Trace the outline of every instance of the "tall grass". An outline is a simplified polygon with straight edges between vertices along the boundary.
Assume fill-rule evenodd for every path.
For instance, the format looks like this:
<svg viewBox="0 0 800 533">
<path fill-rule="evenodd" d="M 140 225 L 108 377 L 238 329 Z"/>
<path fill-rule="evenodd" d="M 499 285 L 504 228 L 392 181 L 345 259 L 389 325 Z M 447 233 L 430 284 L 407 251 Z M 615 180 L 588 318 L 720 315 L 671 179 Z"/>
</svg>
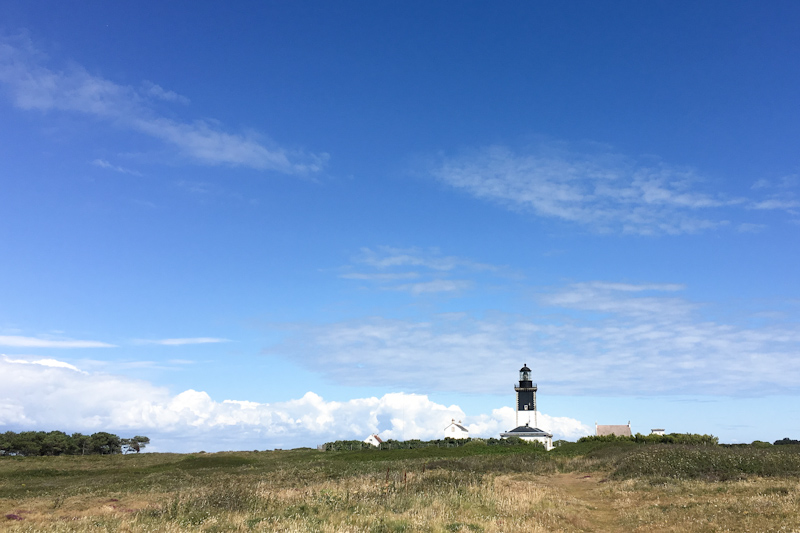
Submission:
<svg viewBox="0 0 800 533">
<path fill-rule="evenodd" d="M 618 478 L 655 477 L 660 478 L 720 480 L 742 479 L 753 476 L 768 477 L 800 477 L 800 446 L 786 446 L 766 448 L 751 447 L 729 448 L 718 447 L 666 446 L 637 447 L 624 453 L 608 457 L 608 462 L 613 468 L 613 475 Z"/>
<path fill-rule="evenodd" d="M 179 455 L 173 454 L 145 454 L 113 457 L 0 459 L 0 531 L 274 531 L 367 532 L 402 531 L 461 532 L 617 530 L 647 530 L 716 531 L 700 519 L 702 513 L 711 513 L 734 532 L 738 523 L 753 523 L 754 514 L 762 520 L 761 530 L 767 531 L 776 524 L 800 528 L 800 518 L 790 513 L 800 501 L 800 446 L 724 448 L 714 446 L 638 445 L 596 442 L 565 445 L 548 454 L 532 447 L 498 451 L 481 446 L 441 449 L 334 452 L 322 453 L 308 450 Z M 734 503 L 738 499 L 756 507 L 745 509 Z M 11 513 L 22 520 L 2 518 Z"/>
</svg>

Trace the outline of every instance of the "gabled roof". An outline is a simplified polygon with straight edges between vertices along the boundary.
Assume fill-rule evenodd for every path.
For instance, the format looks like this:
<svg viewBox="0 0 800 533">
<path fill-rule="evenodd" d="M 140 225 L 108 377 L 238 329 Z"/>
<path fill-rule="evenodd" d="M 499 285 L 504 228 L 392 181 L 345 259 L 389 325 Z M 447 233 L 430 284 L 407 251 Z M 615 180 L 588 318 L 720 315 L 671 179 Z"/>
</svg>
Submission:
<svg viewBox="0 0 800 533">
<path fill-rule="evenodd" d="M 503 433 L 500 435 L 506 437 L 512 436 L 523 437 L 551 437 L 551 439 L 553 435 L 541 429 L 526 425 L 524 426 L 519 426 L 513 429 Z"/>
<path fill-rule="evenodd" d="M 596 436 L 606 436 L 610 435 L 623 436 L 632 436 L 630 425 L 596 425 Z"/>
<path fill-rule="evenodd" d="M 368 436 L 366 440 L 365 438 L 365 441 L 372 439 L 376 440 L 378 443 L 382 443 L 383 442 L 381 438 L 376 434 L 375 434 Z"/>
<path fill-rule="evenodd" d="M 454 421 L 452 421 L 449 425 L 445 427 L 445 431 L 448 427 L 454 426 L 461 430 L 465 432 L 469 432 L 469 430 L 465 427 L 459 423 L 457 423 Z"/>
</svg>

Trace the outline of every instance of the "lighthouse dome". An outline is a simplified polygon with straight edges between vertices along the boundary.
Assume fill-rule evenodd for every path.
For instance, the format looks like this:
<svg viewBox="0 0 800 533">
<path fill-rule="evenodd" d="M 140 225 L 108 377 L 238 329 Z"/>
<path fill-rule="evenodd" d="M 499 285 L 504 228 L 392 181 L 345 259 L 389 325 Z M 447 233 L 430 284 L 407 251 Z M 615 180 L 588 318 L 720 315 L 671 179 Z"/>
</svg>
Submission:
<svg viewBox="0 0 800 533">
<path fill-rule="evenodd" d="M 528 385 L 531 381 L 531 369 L 525 364 L 520 370 L 520 386 L 524 386 Z M 524 382 L 527 385 L 523 385 Z"/>
</svg>

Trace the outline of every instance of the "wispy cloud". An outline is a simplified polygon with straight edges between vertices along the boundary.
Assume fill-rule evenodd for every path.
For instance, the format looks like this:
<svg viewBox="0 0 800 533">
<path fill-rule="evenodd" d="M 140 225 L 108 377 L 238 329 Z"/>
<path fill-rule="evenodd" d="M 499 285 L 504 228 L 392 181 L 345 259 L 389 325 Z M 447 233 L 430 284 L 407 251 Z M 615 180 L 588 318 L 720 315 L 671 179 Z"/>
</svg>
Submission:
<svg viewBox="0 0 800 533">
<path fill-rule="evenodd" d="M 12 359 L 7 356 L 2 355 L 3 358 L 7 363 L 40 365 L 45 367 L 60 368 L 64 368 L 85 374 L 86 373 L 73 365 L 66 362 L 50 358 L 38 359 Z"/>
<path fill-rule="evenodd" d="M 353 264 L 343 268 L 339 278 L 373 283 L 383 290 L 403 291 L 416 295 L 431 293 L 451 293 L 465 290 L 475 286 L 475 281 L 467 279 L 451 279 L 455 275 L 462 276 L 467 273 L 503 273 L 504 267 L 472 261 L 465 258 L 444 254 L 437 248 L 400 248 L 388 246 L 381 246 L 374 248 L 363 247 L 353 259 Z M 411 279 L 420 280 L 412 283 L 403 283 Z M 360 271 L 352 271 L 356 267 Z"/>
<path fill-rule="evenodd" d="M 529 316 L 498 314 L 477 318 L 464 314 L 433 315 L 424 320 L 396 320 L 378 317 L 301 328 L 300 333 L 276 349 L 316 368 L 324 368 L 332 379 L 350 386 L 368 381 L 377 385 L 405 387 L 415 391 L 442 390 L 481 393 L 501 393 L 508 388 L 508 369 L 526 361 L 552 394 L 605 394 L 680 393 L 729 394 L 731 390 L 753 395 L 800 389 L 800 333 L 793 324 L 772 321 L 764 326 L 747 326 L 710 320 L 701 317 L 702 305 L 673 295 L 682 286 L 674 284 L 585 282 L 545 291 Z"/>
<path fill-rule="evenodd" d="M 204 391 L 188 390 L 176 395 L 148 382 L 105 373 L 85 373 L 68 364 L 31 364 L 0 357 L 0 369 L 5 385 L 0 394 L 0 426 L 17 428 L 67 427 L 86 432 L 101 430 L 143 432 L 153 439 L 153 450 L 186 451 L 254 448 L 296 446 L 309 446 L 335 439 L 361 439 L 372 433 L 378 433 L 385 438 L 408 439 L 419 438 L 428 439 L 441 437 L 444 428 L 452 418 L 463 420 L 473 436 L 490 437 L 513 427 L 514 413 L 509 407 L 482 413 L 466 413 L 456 405 L 447 406 L 432 401 L 424 394 L 387 393 L 380 397 L 357 398 L 346 401 L 327 401 L 311 391 L 298 399 L 268 404 L 239 399 L 217 401 Z M 575 438 L 590 433 L 590 428 L 575 419 L 542 415 L 539 420 L 544 428 L 563 438 Z"/>
<path fill-rule="evenodd" d="M 755 202 L 749 208 L 760 210 L 791 210 L 800 207 L 800 201 L 795 200 L 793 197 L 774 197 Z"/>
<path fill-rule="evenodd" d="M 722 193 L 703 191 L 709 184 L 692 169 L 671 166 L 659 161 L 638 160 L 603 150 L 580 152 L 550 145 L 540 145 L 518 152 L 504 146 L 489 146 L 455 157 L 444 157 L 431 166 L 430 172 L 443 183 L 479 198 L 495 202 L 511 209 L 532 212 L 539 216 L 558 219 L 591 227 L 593 231 L 630 233 L 646 235 L 694 233 L 729 225 L 722 208 L 779 209 L 787 210 L 797 207 L 797 202 L 786 192 L 779 198 L 753 199 L 726 196 Z M 764 189 L 768 183 L 762 179 L 754 185 L 755 189 Z"/>
<path fill-rule="evenodd" d="M 800 174 L 790 174 L 775 180 L 760 179 L 753 184 L 752 189 L 759 191 L 766 196 L 760 199 L 752 201 L 747 205 L 748 209 L 760 211 L 784 211 L 792 217 L 789 221 L 796 224 L 800 215 L 800 194 L 798 190 L 800 183 Z M 753 233 L 763 231 L 765 224 L 743 223 L 738 228 L 740 232 Z"/>
<path fill-rule="evenodd" d="M 473 286 L 473 282 L 466 280 L 455 280 L 444 279 L 440 280 L 435 280 L 424 282 L 408 284 L 403 284 L 392 287 L 393 290 L 406 291 L 416 294 L 431 293 L 454 292 L 468 289 Z"/>
<path fill-rule="evenodd" d="M 742 233 L 759 233 L 764 230 L 765 230 L 767 226 L 763 224 L 749 223 L 742 223 L 737 226 L 737 230 Z"/>
<path fill-rule="evenodd" d="M 115 347 L 115 345 L 99 341 L 66 339 L 43 338 L 20 336 L 0 336 L 0 346 L 4 346 L 22 348 L 104 348 Z"/>
<path fill-rule="evenodd" d="M 151 97 L 170 102 L 175 102 L 187 105 L 191 102 L 187 97 L 178 94 L 172 91 L 165 90 L 160 86 L 148 81 L 142 82 L 143 93 Z"/>
<path fill-rule="evenodd" d="M 459 267 L 463 267 L 473 270 L 498 270 L 497 266 L 472 261 L 461 257 L 444 255 L 438 248 L 400 248 L 388 246 L 380 246 L 374 249 L 366 247 L 360 249 L 360 255 L 355 258 L 355 262 L 362 263 L 376 268 L 383 269 L 394 267 L 421 267 L 437 271 L 451 271 Z"/>
<path fill-rule="evenodd" d="M 252 205 L 258 204 L 258 199 L 246 196 L 237 191 L 226 188 L 214 183 L 188 180 L 181 180 L 174 183 L 179 189 L 188 193 L 201 203 L 220 201 L 227 201 L 240 202 Z"/>
<path fill-rule="evenodd" d="M 549 306 L 641 317 L 651 316 L 664 317 L 686 317 L 696 306 L 681 298 L 649 295 L 645 296 L 637 293 L 672 292 L 683 290 L 685 286 L 677 284 L 638 284 L 598 282 L 575 283 L 551 292 L 541 297 L 543 303 Z"/>
<path fill-rule="evenodd" d="M 138 339 L 134 341 L 137 344 L 151 344 L 169 346 L 194 345 L 200 344 L 219 343 L 230 342 L 229 339 L 210 337 L 197 337 L 193 338 L 179 338 L 157 339 Z"/>
<path fill-rule="evenodd" d="M 340 274 L 339 278 L 347 279 L 369 281 L 376 281 L 381 282 L 414 279 L 419 278 L 420 274 L 416 272 L 386 273 L 375 273 L 353 272 Z"/>
<path fill-rule="evenodd" d="M 296 150 L 289 150 L 267 142 L 255 133 L 231 133 L 226 131 L 216 121 L 206 120 L 180 121 L 160 114 L 154 101 L 188 104 L 188 99 L 151 82 L 144 82 L 141 88 L 122 85 L 90 73 L 80 65 L 73 63 L 61 69 L 50 68 L 43 54 L 37 51 L 28 37 L 19 36 L 0 41 L 0 82 L 6 85 L 16 106 L 21 109 L 47 111 L 64 111 L 83 114 L 106 120 L 120 127 L 131 129 L 158 139 L 177 149 L 180 154 L 200 164 L 241 166 L 290 174 L 309 174 L 321 170 L 327 159 L 327 154 L 313 154 Z"/>
<path fill-rule="evenodd" d="M 127 174 L 138 176 L 141 176 L 141 173 L 116 165 L 114 165 L 105 160 L 101 159 L 96 159 L 92 161 L 92 165 L 117 172 Z"/>
</svg>

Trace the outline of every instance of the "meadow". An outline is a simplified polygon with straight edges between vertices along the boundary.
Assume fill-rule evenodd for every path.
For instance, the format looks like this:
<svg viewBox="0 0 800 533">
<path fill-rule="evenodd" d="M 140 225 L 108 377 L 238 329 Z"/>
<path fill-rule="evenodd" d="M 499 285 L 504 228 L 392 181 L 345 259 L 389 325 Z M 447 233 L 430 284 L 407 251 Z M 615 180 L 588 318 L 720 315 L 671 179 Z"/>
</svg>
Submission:
<svg viewBox="0 0 800 533">
<path fill-rule="evenodd" d="M 148 453 L 100 456 L 0 457 L 0 531 L 71 532 L 100 531 L 135 532 L 224 531 L 405 532 L 638 531 L 710 532 L 719 531 L 800 531 L 800 446 L 734 447 L 662 444 L 648 445 L 609 442 L 568 443 L 548 453 L 534 446 L 490 447 L 476 443 L 465 447 L 325 452 L 307 449 L 278 451 L 177 454 Z"/>
</svg>

